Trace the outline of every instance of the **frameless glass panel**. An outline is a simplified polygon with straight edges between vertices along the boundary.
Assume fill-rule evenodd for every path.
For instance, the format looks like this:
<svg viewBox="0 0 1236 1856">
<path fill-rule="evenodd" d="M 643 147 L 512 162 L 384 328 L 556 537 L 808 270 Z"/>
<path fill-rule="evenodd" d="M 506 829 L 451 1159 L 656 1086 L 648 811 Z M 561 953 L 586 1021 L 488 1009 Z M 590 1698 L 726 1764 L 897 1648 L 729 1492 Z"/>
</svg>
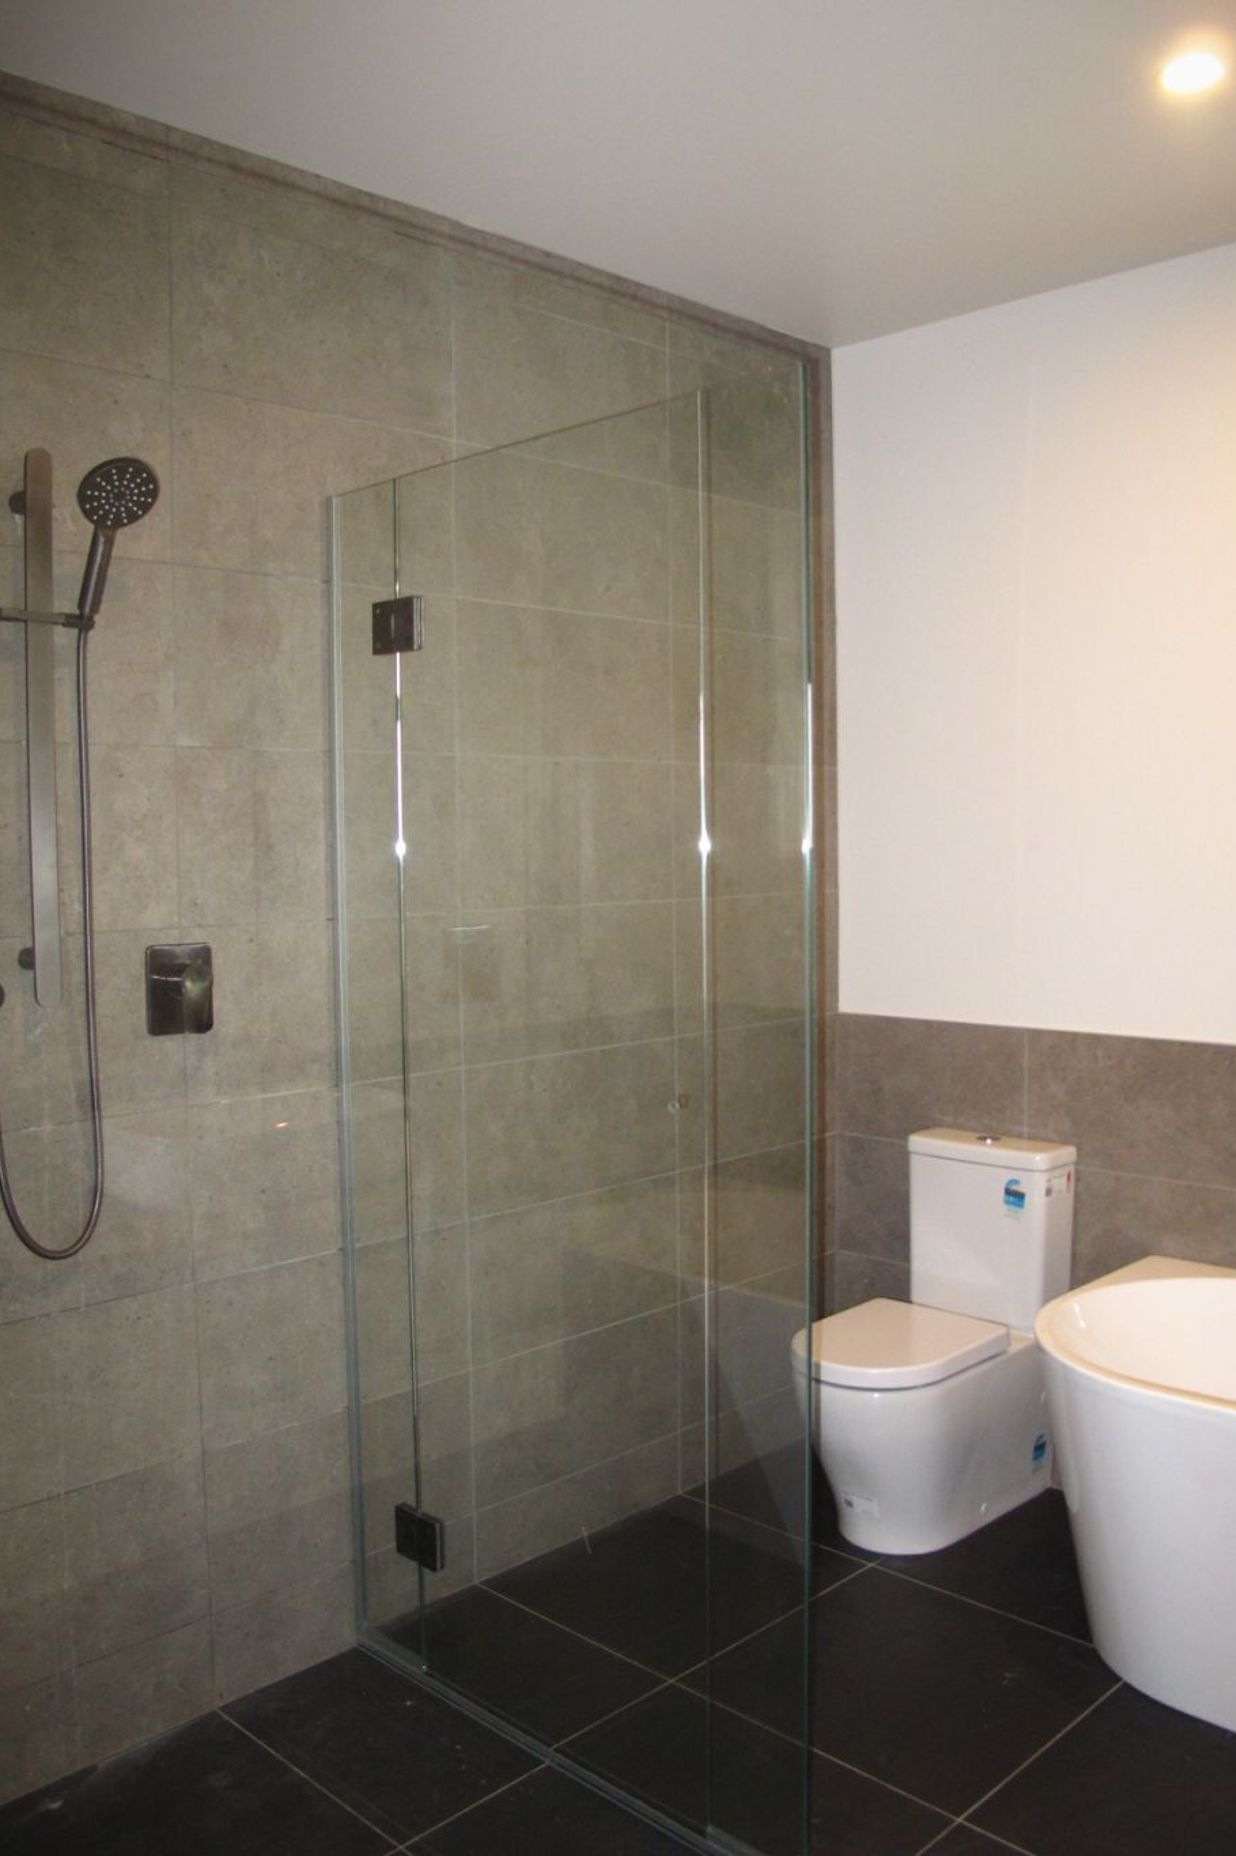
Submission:
<svg viewBox="0 0 1236 1856">
<path fill-rule="evenodd" d="M 804 1848 L 805 1441 L 789 1378 L 789 1340 L 809 1306 L 804 973 L 802 505 L 720 495 L 760 469 L 732 453 L 756 431 L 766 464 L 778 412 L 799 442 L 799 406 L 762 404 L 767 382 L 740 377 L 673 401 L 431 469 L 337 500 L 335 575 L 342 1002 L 365 1625 L 386 1651 L 718 1847 L 787 1852 Z M 445 1567 L 431 1573 L 396 1552 L 394 1509 L 402 1501 L 445 1523 Z M 424 648 L 374 657 L 372 601 L 416 594 Z M 742 1689 L 741 1640 L 778 1623 L 772 1719 Z M 745 545 L 753 549 L 744 604 L 730 582 Z"/>
</svg>

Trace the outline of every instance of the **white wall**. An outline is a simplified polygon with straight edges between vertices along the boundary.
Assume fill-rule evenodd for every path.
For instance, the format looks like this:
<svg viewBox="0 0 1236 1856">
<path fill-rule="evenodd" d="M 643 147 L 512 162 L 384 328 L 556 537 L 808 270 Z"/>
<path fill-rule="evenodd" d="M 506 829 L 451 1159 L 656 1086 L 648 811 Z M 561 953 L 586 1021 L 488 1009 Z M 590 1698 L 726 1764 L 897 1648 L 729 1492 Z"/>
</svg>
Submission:
<svg viewBox="0 0 1236 1856">
<path fill-rule="evenodd" d="M 839 757 L 842 1010 L 1236 1042 L 1236 247 L 1230 246 L 843 349 L 834 354 L 839 626 Z"/>
</svg>

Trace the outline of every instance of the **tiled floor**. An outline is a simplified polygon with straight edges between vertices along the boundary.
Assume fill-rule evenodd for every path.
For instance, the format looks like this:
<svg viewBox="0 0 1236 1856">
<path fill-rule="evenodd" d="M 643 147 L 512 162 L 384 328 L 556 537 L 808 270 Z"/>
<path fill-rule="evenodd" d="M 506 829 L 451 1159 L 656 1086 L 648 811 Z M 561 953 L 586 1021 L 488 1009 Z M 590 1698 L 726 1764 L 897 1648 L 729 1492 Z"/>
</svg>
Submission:
<svg viewBox="0 0 1236 1856">
<path fill-rule="evenodd" d="M 815 1653 L 812 1851 L 825 1856 L 1164 1856 L 1227 1856 L 1236 1846 L 1236 1737 L 1159 1706 L 1117 1682 L 1089 1645 L 1062 1502 L 1049 1494 L 946 1552 L 909 1561 L 851 1553 L 821 1503 L 807 1612 Z M 710 1563 L 714 1659 L 703 1668 L 701 1508 L 687 1497 L 433 1607 L 426 1626 L 433 1665 L 504 1718 L 517 1721 L 585 1768 L 632 1789 L 690 1823 L 710 1812 L 732 1837 L 776 1856 L 795 1850 L 802 1753 L 793 1741 L 792 1673 L 802 1659 L 802 1572 L 776 1523 L 782 1507 L 776 1487 L 747 1476 L 721 1492 L 734 1509 Z M 666 1856 L 682 1846 L 356 1650 L 214 1712 L 142 1750 L 88 1770 L 0 1811 L 0 1852 L 42 1856 L 387 1856 L 397 1850 L 476 1856 L 533 1850 L 544 1856 Z"/>
</svg>

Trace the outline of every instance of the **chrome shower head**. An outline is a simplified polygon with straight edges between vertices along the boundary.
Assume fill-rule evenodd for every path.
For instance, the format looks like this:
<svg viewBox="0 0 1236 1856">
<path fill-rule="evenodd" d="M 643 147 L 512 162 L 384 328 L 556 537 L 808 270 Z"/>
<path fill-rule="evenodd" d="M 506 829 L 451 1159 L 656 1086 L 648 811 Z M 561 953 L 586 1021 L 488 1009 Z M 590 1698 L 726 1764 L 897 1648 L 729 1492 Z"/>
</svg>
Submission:
<svg viewBox="0 0 1236 1856">
<path fill-rule="evenodd" d="M 77 498 L 80 510 L 95 527 L 79 596 L 78 613 L 83 619 L 94 620 L 101 605 L 115 533 L 145 516 L 157 500 L 160 485 L 154 471 L 142 460 L 131 457 L 119 457 L 103 461 L 88 472 L 79 485 Z"/>
</svg>

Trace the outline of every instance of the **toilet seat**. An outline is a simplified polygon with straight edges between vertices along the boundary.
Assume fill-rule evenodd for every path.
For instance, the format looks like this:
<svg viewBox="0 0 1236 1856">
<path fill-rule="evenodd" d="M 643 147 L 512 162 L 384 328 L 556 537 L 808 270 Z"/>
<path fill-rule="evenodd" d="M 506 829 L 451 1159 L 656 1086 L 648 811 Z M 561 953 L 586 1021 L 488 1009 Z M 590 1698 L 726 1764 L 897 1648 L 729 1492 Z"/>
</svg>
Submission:
<svg viewBox="0 0 1236 1856">
<path fill-rule="evenodd" d="M 812 1379 L 826 1384 L 870 1390 L 898 1390 L 934 1384 L 1008 1351 L 1009 1329 L 1001 1324 L 933 1307 L 879 1298 L 820 1320 L 795 1336 L 791 1346 L 797 1370 L 806 1372 L 808 1333 L 811 1341 L 810 1371 Z"/>
</svg>

